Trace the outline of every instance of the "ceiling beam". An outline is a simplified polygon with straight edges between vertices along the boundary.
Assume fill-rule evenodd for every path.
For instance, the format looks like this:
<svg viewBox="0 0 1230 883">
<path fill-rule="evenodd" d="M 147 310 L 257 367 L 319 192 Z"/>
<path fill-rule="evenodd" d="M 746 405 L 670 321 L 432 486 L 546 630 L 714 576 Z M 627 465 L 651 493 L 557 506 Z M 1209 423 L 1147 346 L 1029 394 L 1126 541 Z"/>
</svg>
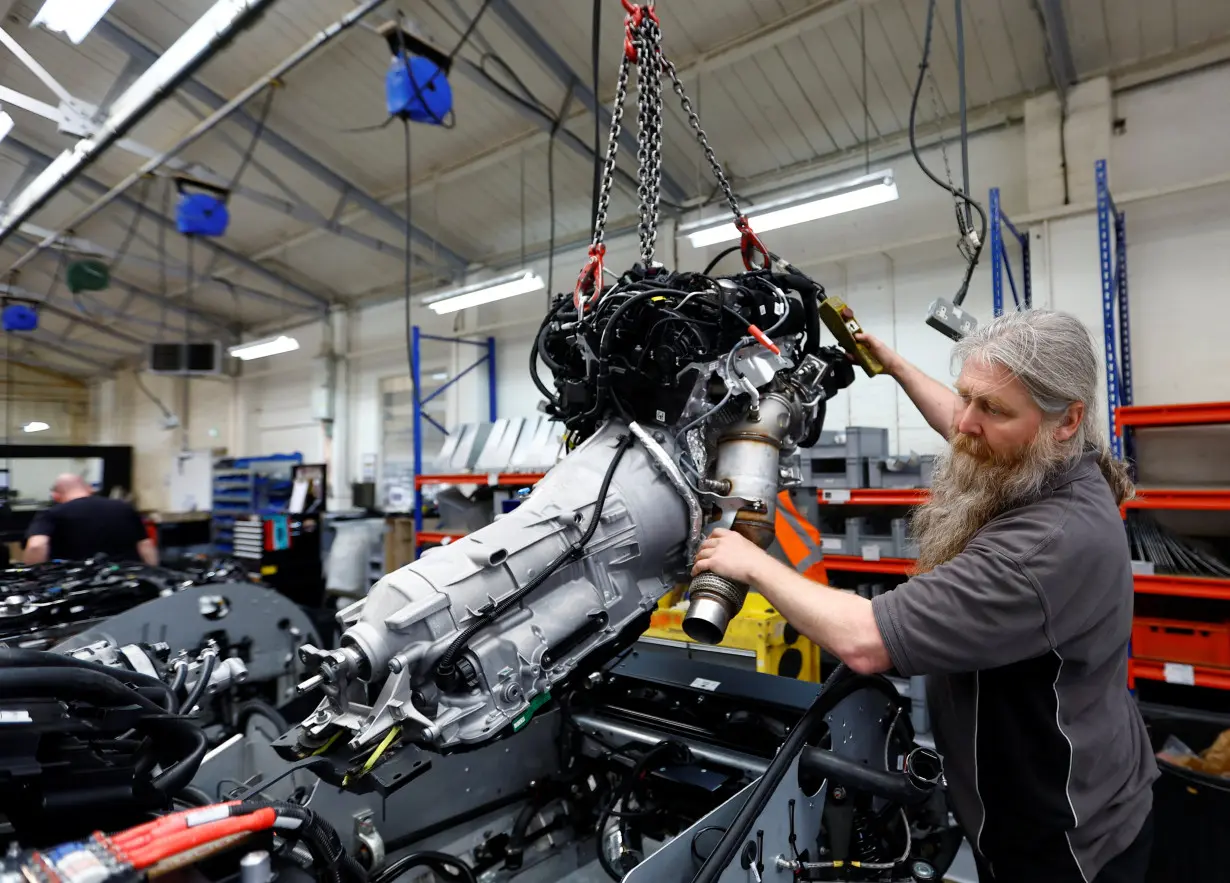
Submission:
<svg viewBox="0 0 1230 883">
<path fill-rule="evenodd" d="M 597 114 L 604 128 L 609 132 L 612 118 L 610 109 L 598 100 L 596 95 L 571 66 L 520 11 L 515 8 L 512 0 L 494 0 L 490 8 L 506 27 L 542 66 L 546 68 L 562 87 L 572 92 L 589 113 Z M 679 202 L 685 200 L 689 195 L 685 188 L 667 171 L 663 168 L 661 180 L 663 191 L 672 201 Z M 627 127 L 621 131 L 619 142 L 621 147 L 635 158 L 637 153 L 637 139 Z M 663 91 L 671 91 L 667 85 Z"/>
<path fill-rule="evenodd" d="M 233 327 L 224 317 L 201 311 L 198 309 L 174 302 L 169 298 L 162 297 L 133 284 L 124 281 L 112 275 L 110 279 L 111 286 L 127 293 L 135 298 L 195 320 L 230 335 L 236 334 L 237 326 Z M 12 239 L 30 248 L 38 247 L 38 243 L 20 234 L 13 234 Z"/>
<path fill-rule="evenodd" d="M 71 322 L 79 324 L 118 340 L 137 346 L 144 346 L 149 342 L 115 329 L 89 318 L 78 315 L 69 310 L 45 300 L 43 295 L 19 286 L 0 283 L 0 293 L 34 302 L 39 310 L 51 313 Z"/>
<path fill-rule="evenodd" d="M 1063 8 L 1062 0 L 1031 0 L 1042 22 L 1045 35 L 1046 60 L 1048 64 L 1053 82 L 1062 99 L 1066 100 L 1068 89 L 1077 83 L 1077 74 Z"/>
<path fill-rule="evenodd" d="M 30 341 L 29 345 L 34 346 L 41 350 L 46 349 L 103 371 L 110 372 L 115 368 L 114 364 L 102 362 L 84 355 L 74 349 L 43 339 L 35 341 Z"/>
<path fill-rule="evenodd" d="M 0 214 L 0 243 L 32 216 L 75 178 L 80 175 L 112 145 L 143 120 L 185 79 L 191 76 L 233 40 L 235 36 L 254 22 L 274 0 L 246 0 L 241 7 L 230 9 L 222 5 L 214 7 L 188 29 L 176 44 L 181 53 L 175 58 L 167 57 L 158 65 L 153 65 L 108 108 L 96 134 L 79 140 L 17 195 L 8 201 Z M 227 13 L 226 19 L 213 14 L 217 9 Z"/>
<path fill-rule="evenodd" d="M 363 209 L 403 235 L 409 230 L 414 243 L 444 260 L 453 270 L 462 271 L 471 263 L 466 257 L 446 246 L 418 227 L 408 224 L 407 219 L 267 125 L 261 131 L 261 141 L 311 175 L 347 197 L 348 201 Z M 95 28 L 95 32 L 132 57 L 151 62 L 160 55 L 157 51 L 104 18 Z M 185 92 L 216 111 L 227 103 L 223 97 L 195 78 L 189 78 L 182 86 Z M 240 107 L 227 118 L 253 135 L 261 128 L 259 122 Z"/>
<path fill-rule="evenodd" d="M 310 301 L 323 310 L 331 306 L 332 300 L 289 280 L 272 270 L 208 237 L 197 237 L 195 242 L 212 253 L 235 264 L 239 267 Z M 115 203 L 140 214 L 177 236 L 181 235 L 174 220 L 129 196 L 121 193 L 114 198 Z M 3 143 L 19 150 L 30 158 L 50 163 L 52 159 L 36 148 L 10 135 Z M 111 188 L 82 173 L 74 182 L 100 194 L 107 193 Z M 35 243 L 35 247 L 40 247 L 42 243 Z"/>
</svg>

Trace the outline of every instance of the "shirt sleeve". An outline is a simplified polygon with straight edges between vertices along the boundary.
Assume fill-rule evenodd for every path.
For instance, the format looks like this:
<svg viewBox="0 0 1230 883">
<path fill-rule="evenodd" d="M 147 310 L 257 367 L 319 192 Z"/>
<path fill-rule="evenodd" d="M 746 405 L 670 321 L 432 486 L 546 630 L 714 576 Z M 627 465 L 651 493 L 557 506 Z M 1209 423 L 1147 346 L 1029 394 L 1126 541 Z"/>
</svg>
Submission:
<svg viewBox="0 0 1230 883">
<path fill-rule="evenodd" d="M 1035 585 L 1013 560 L 992 549 L 971 545 L 952 560 L 872 600 L 874 618 L 896 670 L 903 675 L 952 674 L 993 668 L 1041 655 L 1054 646 L 1047 630 L 1045 609 Z"/>
<path fill-rule="evenodd" d="M 50 537 L 54 536 L 55 524 L 55 519 L 51 509 L 44 509 L 36 514 L 27 530 L 25 537 L 27 541 L 32 537 L 37 536 L 46 536 Z"/>
<path fill-rule="evenodd" d="M 131 541 L 134 546 L 138 543 L 149 538 L 144 523 L 136 509 L 130 506 L 128 510 L 127 518 L 129 523 L 129 529 L 131 536 Z"/>
</svg>

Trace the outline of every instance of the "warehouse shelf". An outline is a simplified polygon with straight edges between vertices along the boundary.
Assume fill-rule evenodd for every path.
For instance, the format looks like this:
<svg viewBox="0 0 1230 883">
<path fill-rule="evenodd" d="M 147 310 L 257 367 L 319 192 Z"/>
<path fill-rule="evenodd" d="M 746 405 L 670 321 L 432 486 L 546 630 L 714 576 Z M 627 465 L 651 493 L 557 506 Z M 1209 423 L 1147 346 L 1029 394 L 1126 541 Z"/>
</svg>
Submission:
<svg viewBox="0 0 1230 883">
<path fill-rule="evenodd" d="M 1122 508 L 1206 511 L 1230 511 L 1230 488 L 1208 489 L 1171 489 L 1137 488 L 1135 498 L 1124 503 Z"/>
<path fill-rule="evenodd" d="M 915 559 L 885 558 L 877 560 L 867 560 L 858 556 L 842 555 L 826 555 L 822 561 L 826 569 L 851 572 L 871 573 L 895 575 L 908 575 L 912 573 L 916 563 Z"/>
<path fill-rule="evenodd" d="M 416 475 L 415 482 L 416 488 L 433 485 L 454 484 L 480 484 L 492 486 L 531 486 L 538 483 L 546 473 L 494 473 L 488 474 L 466 473 L 456 473 L 454 474 L 438 474 Z"/>
<path fill-rule="evenodd" d="M 882 488 L 841 490 L 837 489 L 820 489 L 817 495 L 819 504 L 838 505 L 896 505 L 909 506 L 920 505 L 928 501 L 930 491 L 926 488 Z"/>
<path fill-rule="evenodd" d="M 1145 594 L 1215 600 L 1230 600 L 1230 579 L 1157 574 L 1136 574 L 1134 578 L 1135 592 Z"/>
<path fill-rule="evenodd" d="M 1199 425 L 1230 424 L 1230 402 L 1213 402 L 1163 405 L 1140 405 L 1124 406 L 1116 408 L 1116 428 L 1121 434 L 1124 427 L 1169 427 Z"/>
<path fill-rule="evenodd" d="M 1130 659 L 1130 678 L 1162 681 L 1173 684 L 1184 684 L 1194 686 L 1230 690 L 1230 669 L 1223 669 L 1204 666 L 1162 662 L 1149 660 Z"/>
</svg>

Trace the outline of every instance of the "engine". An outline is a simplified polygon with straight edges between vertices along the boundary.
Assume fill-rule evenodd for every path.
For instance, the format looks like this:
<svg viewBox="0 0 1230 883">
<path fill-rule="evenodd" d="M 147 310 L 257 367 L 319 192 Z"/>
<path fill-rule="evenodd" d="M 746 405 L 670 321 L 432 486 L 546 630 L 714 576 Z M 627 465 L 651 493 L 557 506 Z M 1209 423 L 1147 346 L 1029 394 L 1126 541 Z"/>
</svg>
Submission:
<svg viewBox="0 0 1230 883">
<path fill-rule="evenodd" d="M 337 649 L 301 648 L 301 657 L 316 672 L 301 689 L 323 689 L 326 697 L 298 730 L 288 756 L 304 756 L 345 744 L 357 775 L 395 744 L 413 743 L 440 753 L 470 747 L 522 727 L 560 684 L 591 672 L 642 633 L 660 597 L 686 578 L 705 530 L 725 525 L 766 547 L 772 540 L 777 489 L 791 480 L 791 454 L 820 432 L 826 400 L 854 378 L 844 351 L 819 345 L 821 287 L 792 267 L 783 266 L 724 278 L 637 267 L 591 299 L 560 295 L 542 323 L 533 352 L 553 373 L 553 390 L 534 374 L 551 414 L 565 425 L 568 454 L 513 512 L 381 579 L 366 598 L 338 614 L 344 631 Z M 708 574 L 693 581 L 686 628 L 697 640 L 717 642 L 742 604 L 747 588 Z"/>
</svg>

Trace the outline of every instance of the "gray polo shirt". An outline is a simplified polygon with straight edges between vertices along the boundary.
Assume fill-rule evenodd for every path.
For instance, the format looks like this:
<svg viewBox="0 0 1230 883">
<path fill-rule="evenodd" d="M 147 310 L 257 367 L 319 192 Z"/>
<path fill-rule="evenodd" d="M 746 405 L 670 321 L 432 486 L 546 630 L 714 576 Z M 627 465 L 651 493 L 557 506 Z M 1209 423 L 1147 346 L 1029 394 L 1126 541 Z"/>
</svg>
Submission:
<svg viewBox="0 0 1230 883">
<path fill-rule="evenodd" d="M 952 807 L 974 845 L 991 864 L 998 883 L 1014 881 L 1092 881 L 1104 865 L 1130 845 L 1150 812 L 1157 769 L 1143 720 L 1127 687 L 1127 654 L 1132 622 L 1133 590 L 1129 548 L 1118 507 L 1093 454 L 1084 455 L 1054 483 L 1042 499 L 997 516 L 980 529 L 956 558 L 873 600 L 874 616 L 896 669 L 903 675 L 928 674 L 928 699 L 938 749 L 944 754 Z"/>
</svg>

